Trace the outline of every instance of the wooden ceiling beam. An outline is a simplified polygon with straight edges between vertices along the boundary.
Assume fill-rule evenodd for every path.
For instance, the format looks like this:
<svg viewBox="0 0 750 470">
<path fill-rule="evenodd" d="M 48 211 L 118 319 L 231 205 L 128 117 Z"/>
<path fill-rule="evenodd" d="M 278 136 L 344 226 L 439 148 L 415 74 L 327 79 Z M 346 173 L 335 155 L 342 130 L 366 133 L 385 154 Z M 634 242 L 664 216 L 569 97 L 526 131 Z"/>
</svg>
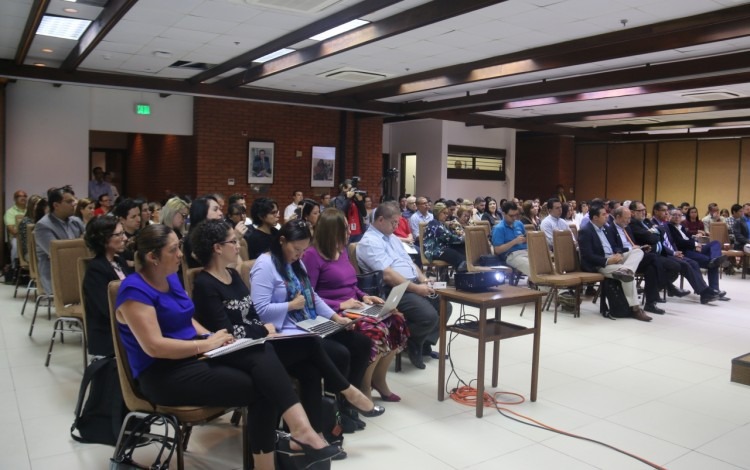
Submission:
<svg viewBox="0 0 750 470">
<path fill-rule="evenodd" d="M 385 115 L 395 115 L 398 111 L 398 106 L 390 103 L 359 103 L 349 99 L 332 99 L 318 95 L 246 87 L 233 90 L 214 84 L 199 84 L 193 85 L 183 80 L 174 80 L 144 76 L 84 71 L 67 72 L 49 67 L 38 67 L 27 65 L 17 65 L 9 60 L 0 60 L 0 76 L 16 79 L 24 79 L 54 83 L 91 85 L 95 87 L 127 89 L 166 94 L 177 94 L 294 105 L 346 110 Z"/>
<path fill-rule="evenodd" d="M 522 74 L 615 59 L 748 36 L 750 31 L 750 5 L 739 6 L 688 17 L 564 42 L 476 61 L 394 78 L 331 93 L 330 96 L 350 96 L 362 101 L 373 100 Z"/>
<path fill-rule="evenodd" d="M 389 17 L 363 26 L 259 65 L 216 82 L 231 88 L 237 87 L 301 66 L 380 40 L 483 8 L 507 1 L 507 0 L 434 0 Z"/>
<path fill-rule="evenodd" d="M 18 65 L 22 65 L 25 61 L 39 25 L 41 22 L 43 16 L 47 9 L 49 4 L 49 0 L 34 0 L 16 51 L 14 62 Z"/>
<path fill-rule="evenodd" d="M 249 66 L 254 60 L 281 49 L 305 40 L 315 35 L 337 26 L 403 1 L 404 0 L 364 0 L 326 17 L 309 24 L 297 30 L 293 31 L 215 66 L 188 79 L 190 83 L 195 84 L 200 83 L 236 68 Z"/>
<path fill-rule="evenodd" d="M 91 23 L 67 57 L 61 66 L 61 69 L 67 72 L 71 72 L 78 68 L 85 59 L 114 27 L 137 2 L 137 0 L 110 0 L 107 5 L 100 13 L 98 17 Z"/>
</svg>

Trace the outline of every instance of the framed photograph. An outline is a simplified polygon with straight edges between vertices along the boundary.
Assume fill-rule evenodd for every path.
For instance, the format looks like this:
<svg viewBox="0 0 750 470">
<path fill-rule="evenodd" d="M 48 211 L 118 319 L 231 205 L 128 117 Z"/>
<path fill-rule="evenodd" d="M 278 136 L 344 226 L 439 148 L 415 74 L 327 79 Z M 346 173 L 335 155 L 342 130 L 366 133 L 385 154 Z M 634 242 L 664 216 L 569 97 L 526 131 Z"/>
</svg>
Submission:
<svg viewBox="0 0 750 470">
<path fill-rule="evenodd" d="M 248 141 L 248 184 L 272 184 L 273 180 L 275 155 L 274 152 L 275 147 L 274 142 L 252 141 Z"/>
<path fill-rule="evenodd" d="M 336 147 L 312 146 L 311 187 L 334 187 L 334 175 L 336 152 Z"/>
</svg>

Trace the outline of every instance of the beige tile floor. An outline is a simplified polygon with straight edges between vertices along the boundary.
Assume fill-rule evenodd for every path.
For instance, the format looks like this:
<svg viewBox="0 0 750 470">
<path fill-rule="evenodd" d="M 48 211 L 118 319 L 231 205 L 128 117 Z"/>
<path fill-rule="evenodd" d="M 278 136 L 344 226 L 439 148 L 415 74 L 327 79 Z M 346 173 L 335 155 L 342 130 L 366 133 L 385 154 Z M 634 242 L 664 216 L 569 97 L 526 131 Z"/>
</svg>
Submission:
<svg viewBox="0 0 750 470">
<path fill-rule="evenodd" d="M 564 313 L 554 325 L 551 313 L 544 313 L 538 402 L 508 407 L 553 426 L 612 444 L 667 468 L 689 470 L 750 469 L 750 387 L 729 382 L 731 358 L 750 352 L 750 281 L 735 276 L 722 279 L 722 286 L 733 300 L 702 307 L 695 296 L 669 300 L 666 316 L 656 316 L 651 324 L 630 320 L 609 321 L 598 314 L 598 307 L 586 300 L 580 319 Z M 519 424 L 488 408 L 483 419 L 477 419 L 472 408 L 451 401 L 437 402 L 437 361 L 431 360 L 424 371 L 415 370 L 406 360 L 403 372 L 388 375 L 392 389 L 404 399 L 399 403 L 388 403 L 385 415 L 368 421 L 367 429 L 346 437 L 347 460 L 332 463 L 338 469 L 629 469 L 649 468 L 639 462 L 601 446 Z M 12 299 L 12 288 L 0 285 L 0 469 L 24 470 L 106 469 L 113 449 L 107 446 L 78 444 L 68 436 L 82 371 L 79 337 L 69 336 L 65 344 L 56 344 L 50 368 L 43 367 L 52 324 L 42 315 L 32 338 L 27 337 L 31 311 L 20 317 L 21 299 Z M 239 431 L 224 420 L 195 429 L 186 460 L 188 469 L 233 469 L 241 467 Z M 525 337 L 502 342 L 500 390 L 529 395 L 531 338 Z M 452 345 L 452 359 L 460 376 L 467 381 L 476 377 L 475 341 L 459 337 Z M 519 309 L 504 309 L 504 317 L 527 325 L 531 316 L 518 317 Z"/>
</svg>

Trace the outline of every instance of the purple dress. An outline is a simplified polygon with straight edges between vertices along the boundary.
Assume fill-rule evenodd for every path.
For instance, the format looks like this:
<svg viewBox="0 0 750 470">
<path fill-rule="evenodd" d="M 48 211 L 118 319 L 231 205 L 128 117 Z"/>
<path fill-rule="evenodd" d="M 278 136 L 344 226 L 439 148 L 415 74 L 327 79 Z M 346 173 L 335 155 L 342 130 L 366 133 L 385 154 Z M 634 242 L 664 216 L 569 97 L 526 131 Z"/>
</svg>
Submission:
<svg viewBox="0 0 750 470">
<path fill-rule="evenodd" d="M 352 298 L 361 300 L 366 294 L 357 287 L 356 273 L 345 251 L 341 252 L 337 260 L 325 260 L 312 245 L 305 252 L 302 258 L 314 291 L 333 310 L 339 312 L 341 303 Z M 399 351 L 403 350 L 409 336 L 409 332 L 403 317 L 398 315 L 392 315 L 385 319 L 380 321 L 368 318 L 364 318 L 356 323 L 356 329 L 367 336 L 372 340 L 371 361 L 374 361 L 379 353 L 384 355 L 394 350 Z"/>
</svg>

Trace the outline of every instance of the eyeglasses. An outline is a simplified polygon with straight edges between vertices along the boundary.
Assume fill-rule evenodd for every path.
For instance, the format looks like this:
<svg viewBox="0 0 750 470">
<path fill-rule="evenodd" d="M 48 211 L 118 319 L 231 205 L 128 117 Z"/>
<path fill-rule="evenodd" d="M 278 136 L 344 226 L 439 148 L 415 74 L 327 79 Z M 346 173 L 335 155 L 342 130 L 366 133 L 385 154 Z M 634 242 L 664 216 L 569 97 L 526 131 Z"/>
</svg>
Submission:
<svg viewBox="0 0 750 470">
<path fill-rule="evenodd" d="M 113 232 L 111 236 L 112 237 L 121 237 L 126 235 L 124 231 L 119 231 L 121 232 Z"/>
<path fill-rule="evenodd" d="M 271 215 L 278 215 L 280 211 L 278 209 L 276 210 L 272 211 L 268 214 Z"/>
<path fill-rule="evenodd" d="M 236 239 L 231 239 L 233 240 L 228 240 L 217 243 L 223 245 L 227 244 L 238 245 L 239 241 Z"/>
</svg>

